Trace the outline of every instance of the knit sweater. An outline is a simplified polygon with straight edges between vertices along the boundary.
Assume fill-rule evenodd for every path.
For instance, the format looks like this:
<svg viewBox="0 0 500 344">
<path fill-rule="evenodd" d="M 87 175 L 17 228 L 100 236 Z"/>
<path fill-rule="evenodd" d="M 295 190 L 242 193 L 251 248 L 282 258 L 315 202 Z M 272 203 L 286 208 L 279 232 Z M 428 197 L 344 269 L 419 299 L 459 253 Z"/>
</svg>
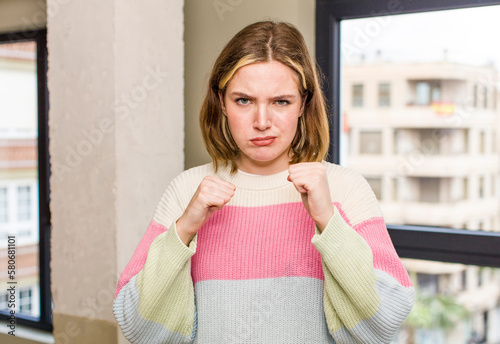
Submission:
<svg viewBox="0 0 500 344">
<path fill-rule="evenodd" d="M 322 161 L 326 168 L 335 213 L 321 233 L 308 214 L 295 187 L 287 179 L 288 171 L 266 176 L 249 175 L 241 172 L 231 174 L 228 168 L 221 168 L 216 175 L 210 163 L 183 172 L 171 182 L 160 201 L 151 223 L 119 280 L 113 308 L 116 319 L 126 338 L 133 343 L 197 343 L 201 344 L 244 343 L 274 344 L 313 343 L 389 343 L 410 311 L 413 303 L 414 291 L 407 273 L 400 261 L 390 239 L 375 196 L 364 178 L 352 170 Z M 174 223 L 182 214 L 203 178 L 208 175 L 215 175 L 234 184 L 237 188 L 233 197 L 221 210 L 215 211 L 187 246 L 180 240 Z"/>
</svg>

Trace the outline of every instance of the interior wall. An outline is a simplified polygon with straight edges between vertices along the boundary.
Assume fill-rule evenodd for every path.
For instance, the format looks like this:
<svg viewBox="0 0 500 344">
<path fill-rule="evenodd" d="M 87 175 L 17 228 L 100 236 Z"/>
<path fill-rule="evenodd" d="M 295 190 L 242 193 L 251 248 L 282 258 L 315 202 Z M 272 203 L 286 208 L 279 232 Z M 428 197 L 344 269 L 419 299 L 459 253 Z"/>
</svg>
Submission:
<svg viewBox="0 0 500 344">
<path fill-rule="evenodd" d="M 51 288 L 54 305 L 53 311 L 54 339 L 57 344 L 103 344 L 126 343 L 111 311 L 118 278 L 131 257 L 154 214 L 157 204 L 170 181 L 183 170 L 184 117 L 183 78 L 184 53 L 183 38 L 183 0 L 109 1 L 92 0 L 80 1 L 65 1 L 54 16 L 48 15 L 47 25 L 49 61 L 48 83 L 50 99 L 49 124 L 51 175 L 51 203 L 52 225 L 51 248 Z M 48 8 L 56 7 L 61 0 L 48 0 Z"/>
<path fill-rule="evenodd" d="M 220 52 L 229 39 L 241 29 L 247 25 L 260 20 L 280 20 L 292 23 L 302 32 L 311 53 L 314 57 L 315 45 L 315 0 L 229 0 L 201 1 L 187 0 L 184 7 L 185 25 L 185 109 L 185 169 L 211 161 L 203 145 L 198 122 L 199 111 L 212 65 Z"/>
<path fill-rule="evenodd" d="M 23 31 L 44 28 L 46 24 L 47 13 L 46 0 L 0 0 L 0 33 L 15 31 Z M 68 0 L 59 0 L 63 2 Z"/>
</svg>

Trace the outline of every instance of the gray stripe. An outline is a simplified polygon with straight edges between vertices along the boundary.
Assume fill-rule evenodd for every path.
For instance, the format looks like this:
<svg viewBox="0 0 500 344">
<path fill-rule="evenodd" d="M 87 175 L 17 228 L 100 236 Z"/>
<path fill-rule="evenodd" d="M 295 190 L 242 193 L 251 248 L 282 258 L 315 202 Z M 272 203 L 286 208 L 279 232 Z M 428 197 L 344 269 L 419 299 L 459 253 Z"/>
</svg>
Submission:
<svg viewBox="0 0 500 344">
<path fill-rule="evenodd" d="M 192 343 L 192 339 L 187 338 L 179 333 L 170 331 L 161 324 L 145 320 L 140 314 L 138 309 L 139 295 L 136 285 L 136 275 L 129 280 L 129 281 L 121 290 L 114 301 L 113 310 L 116 319 L 124 335 L 131 343 L 138 344 L 181 344 Z M 196 332 L 196 313 L 193 331 L 193 336 Z"/>
<path fill-rule="evenodd" d="M 246 280 L 207 280 L 196 283 L 195 287 L 198 321 L 200 326 L 194 343 L 200 344 L 211 343 L 271 343 L 275 344 L 334 343 L 333 338 L 329 334 L 324 313 L 323 302 L 323 281 L 318 279 L 302 277 L 284 277 L 277 278 Z"/>
<path fill-rule="evenodd" d="M 380 298 L 380 303 L 379 310 L 372 318 L 362 321 L 352 329 L 348 330 L 344 327 L 333 334 L 334 338 L 340 343 L 356 343 L 377 344 L 390 343 L 401 325 L 404 321 L 411 310 L 414 299 L 414 287 L 405 288 L 391 276 L 382 270 L 375 269 L 374 271 L 378 278 L 376 288 Z"/>
</svg>

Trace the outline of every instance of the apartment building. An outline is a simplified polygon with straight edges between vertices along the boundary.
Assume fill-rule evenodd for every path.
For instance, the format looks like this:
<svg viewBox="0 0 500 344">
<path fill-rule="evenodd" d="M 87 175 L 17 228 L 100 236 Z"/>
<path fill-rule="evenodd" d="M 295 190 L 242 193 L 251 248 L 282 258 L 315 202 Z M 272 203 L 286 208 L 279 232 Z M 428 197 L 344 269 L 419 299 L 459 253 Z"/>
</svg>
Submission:
<svg viewBox="0 0 500 344">
<path fill-rule="evenodd" d="M 40 316 L 39 265 L 38 261 L 39 223 L 37 136 L 36 61 L 35 44 L 31 42 L 0 45 L 0 237 L 0 301 L 0 310 L 9 310 L 8 305 L 9 295 L 7 284 L 10 276 L 7 272 L 8 266 L 7 244 L 9 236 L 15 236 L 16 256 L 15 260 L 16 302 L 16 312 L 35 317 Z"/>
<path fill-rule="evenodd" d="M 498 73 L 494 66 L 471 66 L 446 61 L 431 63 L 396 64 L 380 61 L 369 64 L 343 65 L 341 106 L 343 134 L 342 139 L 341 163 L 359 171 L 366 177 L 378 199 L 387 223 L 394 224 L 436 226 L 472 230 L 500 231 L 500 167 L 499 163 L 500 113 L 498 106 Z M 500 275 L 497 269 L 425 261 L 405 260 L 406 267 L 414 276 L 421 292 L 438 295 L 447 294 L 455 295 L 457 302 L 469 309 L 470 317 L 456 324 L 454 330 L 420 331 L 419 343 L 467 343 L 472 340 L 482 340 L 486 343 L 500 343 Z"/>
</svg>

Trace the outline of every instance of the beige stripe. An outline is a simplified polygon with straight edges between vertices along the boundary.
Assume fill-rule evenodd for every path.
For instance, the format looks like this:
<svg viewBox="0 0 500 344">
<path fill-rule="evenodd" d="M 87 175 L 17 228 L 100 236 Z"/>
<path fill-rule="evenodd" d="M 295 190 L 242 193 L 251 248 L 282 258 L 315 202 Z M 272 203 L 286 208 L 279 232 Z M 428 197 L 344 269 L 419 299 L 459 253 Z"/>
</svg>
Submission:
<svg viewBox="0 0 500 344">
<path fill-rule="evenodd" d="M 323 162 L 326 167 L 332 201 L 340 203 L 342 209 L 346 214 L 350 222 L 354 226 L 371 218 L 382 216 L 377 200 L 367 181 L 358 172 L 331 163 Z M 273 205 L 294 202 L 301 202 L 301 197 L 291 183 L 286 180 L 289 172 L 285 171 L 272 176 L 252 176 L 239 173 L 230 174 L 228 168 L 223 168 L 217 173 L 218 177 L 236 185 L 236 191 L 235 195 L 228 204 L 232 206 L 252 207 Z M 202 180 L 206 175 L 215 175 L 211 164 L 205 164 L 185 171 L 175 178 L 165 192 L 157 208 L 154 218 L 155 222 L 166 226 L 181 216 Z"/>
</svg>

